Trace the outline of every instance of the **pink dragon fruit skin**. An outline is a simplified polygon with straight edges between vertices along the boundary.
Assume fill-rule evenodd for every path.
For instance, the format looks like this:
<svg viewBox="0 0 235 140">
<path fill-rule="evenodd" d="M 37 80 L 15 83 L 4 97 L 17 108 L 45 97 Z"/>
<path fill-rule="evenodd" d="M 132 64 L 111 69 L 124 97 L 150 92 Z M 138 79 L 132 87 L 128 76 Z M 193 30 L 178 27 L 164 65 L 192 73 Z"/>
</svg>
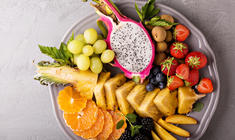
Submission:
<svg viewBox="0 0 235 140">
<path fill-rule="evenodd" d="M 125 16 L 120 14 L 118 10 L 108 1 L 110 0 L 102 0 L 112 11 L 120 23 L 119 24 L 122 22 L 126 22 L 133 23 L 140 27 L 144 32 L 147 36 L 150 42 L 150 47 L 152 47 L 152 55 L 150 60 L 149 63 L 145 69 L 139 72 L 133 72 L 128 70 L 121 65 L 118 61 L 116 57 L 115 57 L 113 66 L 120 68 L 124 73 L 126 77 L 130 78 L 131 79 L 134 77 L 139 77 L 140 79 L 141 84 L 144 80 L 149 74 L 152 67 L 153 62 L 155 57 L 155 49 L 154 44 L 148 32 L 142 24 L 141 22 L 139 23 Z M 108 47 L 113 50 L 112 48 L 111 41 L 111 35 L 114 28 L 118 28 L 118 26 L 114 22 L 112 18 L 104 14 L 97 9 L 96 10 L 97 13 L 100 17 L 100 19 L 97 19 L 103 21 L 107 27 L 108 31 L 108 34 L 106 40 Z M 145 63 L 144 61 L 143 63 Z"/>
</svg>

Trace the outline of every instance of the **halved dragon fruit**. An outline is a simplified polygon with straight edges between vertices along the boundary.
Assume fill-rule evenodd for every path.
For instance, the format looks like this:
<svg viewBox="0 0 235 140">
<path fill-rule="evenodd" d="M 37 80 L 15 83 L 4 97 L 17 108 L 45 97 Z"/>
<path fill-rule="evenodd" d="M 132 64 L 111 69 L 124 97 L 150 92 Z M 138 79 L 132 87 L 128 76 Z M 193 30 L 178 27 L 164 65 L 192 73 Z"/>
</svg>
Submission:
<svg viewBox="0 0 235 140">
<path fill-rule="evenodd" d="M 124 72 L 126 77 L 140 79 L 140 82 L 143 82 L 147 75 L 148 76 L 154 60 L 155 54 L 155 49 L 154 44 L 148 32 L 142 24 L 135 21 L 121 14 L 114 4 L 109 0 L 99 0 L 96 5 L 92 5 L 96 10 L 97 14 L 100 16 L 100 20 L 104 22 L 108 29 L 108 34 L 106 39 L 109 49 L 111 49 L 115 52 L 116 56 L 114 60 L 114 66 L 118 67 Z"/>
</svg>

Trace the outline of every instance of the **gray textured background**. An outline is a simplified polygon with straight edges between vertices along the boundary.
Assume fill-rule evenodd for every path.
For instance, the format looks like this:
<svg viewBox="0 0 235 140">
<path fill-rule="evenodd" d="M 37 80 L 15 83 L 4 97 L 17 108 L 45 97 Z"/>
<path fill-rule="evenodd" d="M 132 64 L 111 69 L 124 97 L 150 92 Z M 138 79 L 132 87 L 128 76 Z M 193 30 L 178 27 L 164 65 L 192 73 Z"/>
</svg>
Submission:
<svg viewBox="0 0 235 140">
<path fill-rule="evenodd" d="M 0 140 L 63 140 L 68 139 L 59 128 L 54 116 L 49 95 L 48 88 L 40 86 L 39 83 L 33 80 L 35 68 L 31 61 L 35 59 L 39 60 L 45 57 L 38 52 L 37 43 L 53 46 L 57 46 L 65 32 L 74 22 L 92 11 L 90 7 L 86 4 L 81 3 L 80 0 L 0 0 Z M 204 33 L 209 43 L 217 56 L 218 66 L 221 82 L 221 93 L 219 105 L 206 133 L 202 138 L 204 140 L 230 140 L 235 139 L 235 95 L 234 91 L 235 75 L 233 72 L 235 67 L 235 15 L 235 0 L 158 0 L 161 2 L 176 9 L 183 14 Z"/>
</svg>

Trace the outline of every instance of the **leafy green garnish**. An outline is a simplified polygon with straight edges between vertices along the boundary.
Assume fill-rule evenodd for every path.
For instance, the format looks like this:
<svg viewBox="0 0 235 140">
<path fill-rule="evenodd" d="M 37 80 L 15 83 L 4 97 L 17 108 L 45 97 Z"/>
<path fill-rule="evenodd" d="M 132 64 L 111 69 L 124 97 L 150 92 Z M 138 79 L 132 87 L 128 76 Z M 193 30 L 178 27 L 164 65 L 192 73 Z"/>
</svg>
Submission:
<svg viewBox="0 0 235 140">
<path fill-rule="evenodd" d="M 104 38 L 107 38 L 108 32 L 103 22 L 103 21 L 98 20 L 97 23 L 98 26 L 101 31 Z"/>
<path fill-rule="evenodd" d="M 198 112 L 199 112 L 203 109 L 204 105 L 203 103 L 198 101 L 199 102 L 197 102 L 193 105 L 193 109 L 191 110 Z"/>
<path fill-rule="evenodd" d="M 143 127 L 140 125 L 133 125 L 135 126 L 131 127 L 131 134 L 132 138 L 134 135 L 139 133 L 139 129 Z"/>
<path fill-rule="evenodd" d="M 163 19 L 158 19 L 160 20 L 151 20 L 153 21 L 149 20 L 151 21 L 146 21 L 145 23 L 146 25 L 159 26 L 167 26 L 176 25 L 179 23 L 174 23 L 167 21 Z"/>
<path fill-rule="evenodd" d="M 132 123 L 136 122 L 136 120 L 137 116 L 134 114 L 130 114 L 130 113 L 126 115 L 126 118 Z"/>
<path fill-rule="evenodd" d="M 72 34 L 70 38 L 67 43 L 67 46 L 73 39 L 74 41 L 74 32 L 72 32 Z"/>
<path fill-rule="evenodd" d="M 120 129 L 124 124 L 124 120 L 120 120 L 117 124 L 116 127 L 116 129 Z"/>
<path fill-rule="evenodd" d="M 154 16 L 160 12 L 160 9 L 157 8 L 156 10 L 154 4 L 155 4 L 155 0 L 150 0 L 140 9 L 139 9 L 137 4 L 135 2 L 135 8 L 137 13 L 139 17 L 142 22 L 147 19 L 149 19 Z"/>
</svg>

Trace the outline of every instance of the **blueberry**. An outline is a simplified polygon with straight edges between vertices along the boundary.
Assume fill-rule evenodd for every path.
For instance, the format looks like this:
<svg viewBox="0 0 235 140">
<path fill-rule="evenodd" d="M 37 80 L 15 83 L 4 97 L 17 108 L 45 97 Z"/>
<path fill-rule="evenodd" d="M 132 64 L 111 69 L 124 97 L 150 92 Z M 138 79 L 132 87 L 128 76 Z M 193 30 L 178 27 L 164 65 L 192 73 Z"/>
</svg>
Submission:
<svg viewBox="0 0 235 140">
<path fill-rule="evenodd" d="M 150 73 L 148 77 L 150 79 L 154 77 L 153 73 Z"/>
<path fill-rule="evenodd" d="M 158 73 L 156 76 L 156 81 L 158 82 L 162 82 L 166 81 L 166 76 L 162 73 Z"/>
<path fill-rule="evenodd" d="M 146 85 L 146 90 L 149 91 L 153 91 L 155 87 L 154 86 L 154 85 L 150 83 Z"/>
<path fill-rule="evenodd" d="M 154 77 L 150 79 L 150 83 L 156 86 L 158 83 L 159 82 L 157 82 L 155 77 Z"/>
<path fill-rule="evenodd" d="M 152 73 L 155 75 L 160 72 L 161 72 L 161 70 L 160 66 L 157 66 L 152 69 Z"/>
<path fill-rule="evenodd" d="M 166 87 L 166 83 L 164 82 L 159 82 L 158 86 L 161 90 L 162 89 Z"/>
</svg>

